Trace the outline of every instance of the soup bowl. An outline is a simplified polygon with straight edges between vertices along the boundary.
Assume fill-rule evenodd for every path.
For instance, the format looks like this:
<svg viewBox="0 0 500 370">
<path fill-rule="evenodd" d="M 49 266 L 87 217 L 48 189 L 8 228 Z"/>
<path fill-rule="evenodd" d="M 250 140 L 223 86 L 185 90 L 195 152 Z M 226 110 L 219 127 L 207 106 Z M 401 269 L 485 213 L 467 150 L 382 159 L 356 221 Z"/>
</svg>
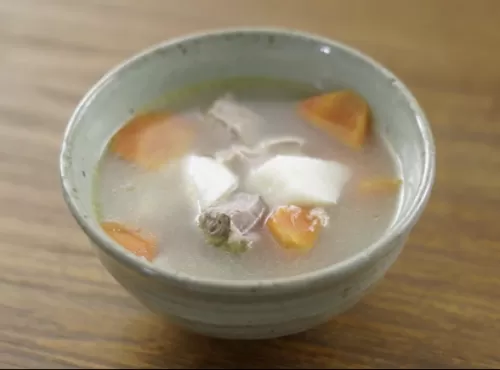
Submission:
<svg viewBox="0 0 500 370">
<path fill-rule="evenodd" d="M 427 202 L 434 181 L 435 151 L 431 130 L 424 114 L 415 99 L 401 81 L 385 68 L 361 52 L 332 40 L 292 30 L 251 28 L 212 31 L 171 40 L 145 50 L 110 71 L 87 93 L 74 112 L 66 129 L 60 156 L 60 169 L 63 195 L 71 212 L 93 245 L 102 264 L 121 285 L 149 309 L 190 330 L 213 337 L 253 339 L 277 337 L 303 331 L 329 320 L 355 304 L 379 281 L 400 253 L 409 233 L 419 218 Z M 95 216 L 92 199 L 93 177 L 98 161 L 113 133 L 138 110 L 170 92 L 206 81 L 244 76 L 270 77 L 312 84 L 326 91 L 338 87 L 353 89 L 362 95 L 371 107 L 375 130 L 386 138 L 398 158 L 404 180 L 402 200 L 394 221 L 380 238 L 352 257 L 331 266 L 288 278 L 237 281 L 206 279 L 177 272 L 160 270 L 126 252 L 102 231 Z"/>
</svg>

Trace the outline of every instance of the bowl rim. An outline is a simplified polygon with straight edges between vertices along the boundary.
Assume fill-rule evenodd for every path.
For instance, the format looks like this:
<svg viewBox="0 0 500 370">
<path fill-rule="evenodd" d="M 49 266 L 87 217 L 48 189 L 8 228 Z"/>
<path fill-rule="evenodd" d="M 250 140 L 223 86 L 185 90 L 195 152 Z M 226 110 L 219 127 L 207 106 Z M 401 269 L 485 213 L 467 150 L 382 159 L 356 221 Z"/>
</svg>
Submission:
<svg viewBox="0 0 500 370">
<path fill-rule="evenodd" d="M 341 42 L 317 34 L 291 29 L 275 27 L 232 27 L 191 33 L 155 44 L 139 52 L 112 68 L 91 87 L 80 101 L 70 118 L 64 133 L 59 159 L 60 178 L 64 200 L 79 225 L 95 245 L 118 262 L 147 277 L 156 279 L 170 284 L 175 283 L 195 290 L 240 293 L 244 291 L 258 292 L 287 291 L 295 290 L 301 287 L 308 288 L 321 283 L 326 283 L 362 269 L 365 265 L 386 255 L 392 251 L 392 242 L 406 234 L 418 220 L 428 201 L 435 180 L 435 145 L 430 125 L 416 99 L 406 86 L 389 70 L 366 54 Z M 106 238 L 91 224 L 78 205 L 78 199 L 74 196 L 68 160 L 71 149 L 70 140 L 81 117 L 92 100 L 108 82 L 135 63 L 162 49 L 174 47 L 183 42 L 226 36 L 232 34 L 262 34 L 301 39 L 313 42 L 319 45 L 339 49 L 366 62 L 392 82 L 404 97 L 415 117 L 424 147 L 424 155 L 422 179 L 412 203 L 404 216 L 396 222 L 390 232 L 383 235 L 363 250 L 340 262 L 326 267 L 289 277 L 268 279 L 228 280 L 196 277 L 183 273 L 148 267 L 146 263 L 124 251 L 111 238 Z"/>
</svg>

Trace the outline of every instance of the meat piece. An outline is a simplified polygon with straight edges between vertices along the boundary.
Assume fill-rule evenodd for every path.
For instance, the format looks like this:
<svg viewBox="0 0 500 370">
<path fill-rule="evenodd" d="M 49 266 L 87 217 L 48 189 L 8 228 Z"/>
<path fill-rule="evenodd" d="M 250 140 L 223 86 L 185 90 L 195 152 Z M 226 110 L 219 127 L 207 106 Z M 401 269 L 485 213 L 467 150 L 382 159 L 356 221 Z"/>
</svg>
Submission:
<svg viewBox="0 0 500 370">
<path fill-rule="evenodd" d="M 258 151 L 262 153 L 262 152 L 276 154 L 282 154 L 299 153 L 305 143 L 304 139 L 297 137 L 289 136 L 280 137 L 266 140 L 265 140 L 260 143 L 258 147 Z"/>
<path fill-rule="evenodd" d="M 229 148 L 217 151 L 214 155 L 216 161 L 226 166 L 233 171 L 237 173 L 243 173 L 249 170 L 255 165 L 261 163 L 265 156 L 271 154 L 300 154 L 302 148 L 305 143 L 303 139 L 291 136 L 280 137 L 264 140 L 254 147 L 252 148 L 242 145 L 233 144 Z"/>
<path fill-rule="evenodd" d="M 253 232 L 257 227 L 262 225 L 263 220 L 268 210 L 267 206 L 258 195 L 245 193 L 238 193 L 225 200 L 205 210 L 198 218 L 198 225 L 205 235 L 207 242 L 212 245 L 226 250 L 233 253 L 240 253 L 246 251 L 257 239 L 257 235 Z"/>
<path fill-rule="evenodd" d="M 231 96 L 227 95 L 216 100 L 208 111 L 207 116 L 208 119 L 214 119 L 225 127 L 231 134 L 234 139 L 241 142 L 246 142 L 245 137 L 249 130 L 259 124 L 263 119 L 256 113 L 242 105 L 237 103 Z"/>
<path fill-rule="evenodd" d="M 267 207 L 260 196 L 253 194 L 240 192 L 235 194 L 226 201 L 216 205 L 213 209 L 230 216 L 232 224 L 238 231 L 239 233 L 244 235 L 255 228 L 263 218 L 267 210 Z"/>
<path fill-rule="evenodd" d="M 226 214 L 214 211 L 210 211 L 202 214 L 199 219 L 199 226 L 204 232 L 206 236 L 209 243 L 215 246 L 220 246 L 227 242 L 231 232 L 231 221 L 230 217 Z"/>
</svg>

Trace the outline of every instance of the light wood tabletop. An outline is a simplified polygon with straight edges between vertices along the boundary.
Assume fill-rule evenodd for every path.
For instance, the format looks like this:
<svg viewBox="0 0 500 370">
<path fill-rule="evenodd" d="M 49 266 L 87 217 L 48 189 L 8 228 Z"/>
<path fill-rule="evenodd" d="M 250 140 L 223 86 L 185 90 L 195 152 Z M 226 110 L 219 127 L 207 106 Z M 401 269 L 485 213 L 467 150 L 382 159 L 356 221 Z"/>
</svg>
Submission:
<svg viewBox="0 0 500 370">
<path fill-rule="evenodd" d="M 451 1 L 217 0 L 0 0 L 0 368 L 121 368 L 125 367 L 166 368 L 286 367 L 291 368 L 378 367 L 500 367 L 500 1 Z M 401 256 L 376 289 L 349 312 L 309 332 L 276 340 L 247 342 L 213 340 L 185 332 L 162 322 L 144 309 L 107 274 L 65 205 L 61 195 L 58 174 L 58 154 L 64 128 L 72 111 L 87 89 L 112 66 L 150 45 L 192 31 L 243 25 L 286 26 L 325 35 L 359 48 L 387 66 L 406 83 L 419 99 L 431 122 L 437 145 L 437 181 L 429 204 Z"/>
</svg>

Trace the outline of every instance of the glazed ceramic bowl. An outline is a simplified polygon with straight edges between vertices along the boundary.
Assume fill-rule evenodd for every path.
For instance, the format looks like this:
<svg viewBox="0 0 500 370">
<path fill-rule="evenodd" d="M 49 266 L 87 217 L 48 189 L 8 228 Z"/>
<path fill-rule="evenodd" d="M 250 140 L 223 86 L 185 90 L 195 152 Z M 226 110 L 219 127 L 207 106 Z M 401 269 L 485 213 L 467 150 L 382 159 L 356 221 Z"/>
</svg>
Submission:
<svg viewBox="0 0 500 370">
<path fill-rule="evenodd" d="M 214 337 L 251 339 L 276 337 L 303 331 L 328 320 L 352 306 L 381 278 L 398 256 L 409 233 L 424 209 L 433 184 L 435 151 L 429 124 L 413 96 L 395 76 L 382 66 L 358 51 L 334 41 L 316 36 L 288 30 L 270 29 L 232 29 L 192 35 L 157 45 L 129 59 L 105 75 L 85 96 L 71 118 L 65 134 L 60 159 L 61 178 L 64 197 L 73 215 L 96 249 L 102 263 L 120 284 L 148 308 L 193 331 Z M 92 174 L 108 140 L 115 130 L 137 110 L 169 92 L 205 81 L 239 76 L 271 77 L 313 84 L 326 90 L 340 87 L 354 89 L 364 96 L 372 108 L 376 130 L 389 140 L 401 163 L 404 179 L 403 200 L 396 220 L 383 236 L 361 252 L 338 264 L 305 274 L 272 280 L 249 280 L 241 281 L 209 280 L 156 269 L 126 252 L 103 233 L 95 218 L 91 200 Z"/>
</svg>

